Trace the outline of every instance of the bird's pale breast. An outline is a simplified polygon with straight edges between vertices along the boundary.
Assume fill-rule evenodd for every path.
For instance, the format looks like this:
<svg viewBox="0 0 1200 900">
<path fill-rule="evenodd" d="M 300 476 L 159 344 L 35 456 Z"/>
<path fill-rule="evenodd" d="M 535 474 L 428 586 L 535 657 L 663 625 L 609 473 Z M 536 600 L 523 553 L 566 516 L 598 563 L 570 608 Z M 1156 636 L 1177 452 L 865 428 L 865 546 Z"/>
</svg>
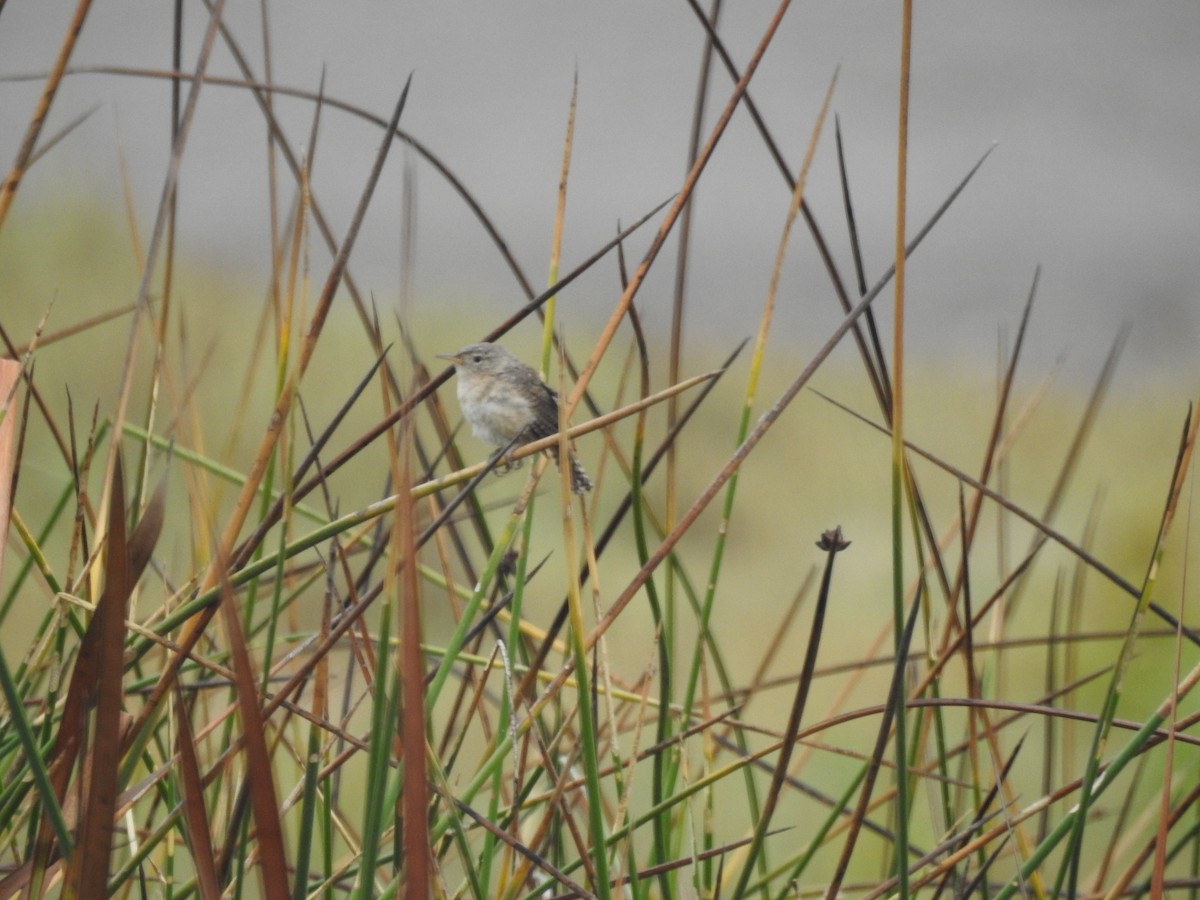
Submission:
<svg viewBox="0 0 1200 900">
<path fill-rule="evenodd" d="M 457 388 L 457 393 L 461 408 L 477 439 L 494 446 L 504 446 L 533 422 L 534 416 L 529 399 L 521 392 L 513 389 L 501 380 L 485 376 L 462 377 L 460 372 Z"/>
</svg>

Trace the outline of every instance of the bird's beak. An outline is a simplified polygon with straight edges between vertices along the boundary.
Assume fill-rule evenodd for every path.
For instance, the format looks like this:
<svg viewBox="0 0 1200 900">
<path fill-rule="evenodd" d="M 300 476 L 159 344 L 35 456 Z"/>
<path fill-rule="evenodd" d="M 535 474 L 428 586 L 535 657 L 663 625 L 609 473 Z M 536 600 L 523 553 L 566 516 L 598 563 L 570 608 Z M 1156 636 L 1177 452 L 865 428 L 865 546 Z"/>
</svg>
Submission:
<svg viewBox="0 0 1200 900">
<path fill-rule="evenodd" d="M 461 360 L 459 356 L 454 354 L 435 354 L 435 357 L 448 360 L 457 365 Z"/>
</svg>

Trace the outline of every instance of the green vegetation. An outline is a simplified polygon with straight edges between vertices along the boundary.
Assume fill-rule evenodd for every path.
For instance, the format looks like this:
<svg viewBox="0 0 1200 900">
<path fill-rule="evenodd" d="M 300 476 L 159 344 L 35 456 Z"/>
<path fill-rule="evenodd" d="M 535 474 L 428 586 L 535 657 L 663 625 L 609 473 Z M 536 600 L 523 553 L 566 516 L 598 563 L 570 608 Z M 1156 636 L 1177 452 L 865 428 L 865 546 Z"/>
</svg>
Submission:
<svg viewBox="0 0 1200 900">
<path fill-rule="evenodd" d="M 664 252 L 728 119 L 715 116 L 677 195 L 579 264 L 559 262 L 574 132 L 568 126 L 549 288 L 504 321 L 470 323 L 470 338 L 516 343 L 539 326 L 547 381 L 560 387 L 575 444 L 597 487 L 579 498 L 546 454 L 567 452 L 557 437 L 517 451 L 525 466 L 504 476 L 459 424 L 450 371 L 433 358 L 463 342 L 447 316 L 393 322 L 347 276 L 377 173 L 394 164 L 406 98 L 399 98 L 346 233 L 329 232 L 305 188 L 304 152 L 274 133 L 277 250 L 265 293 L 175 265 L 170 189 L 145 247 L 124 236 L 115 216 L 49 195 L 20 209 L 0 204 L 0 319 L 10 364 L 0 437 L 0 484 L 16 484 L 0 589 L 0 896 L 477 897 L 1119 896 L 1200 885 L 1194 686 L 1200 663 L 1186 580 L 1194 421 L 1182 399 L 1145 414 L 1113 383 L 1121 336 L 1087 396 L 1020 367 L 1037 281 L 994 385 L 987 372 L 948 373 L 904 348 L 904 261 L 979 170 L 967 171 L 929 222 L 897 231 L 897 264 L 881 276 L 828 268 L 842 324 L 802 342 L 776 334 L 781 273 L 790 248 L 813 237 L 860 261 L 854 228 L 814 225 L 803 191 L 816 177 L 841 179 L 852 220 L 850 173 L 812 168 L 815 148 L 836 140 L 830 88 L 793 187 L 767 295 L 746 313 L 746 343 L 682 345 L 682 302 L 670 339 L 646 333 L 635 301 L 647 272 L 676 264 Z M 580 272 L 622 258 L 606 324 L 560 340 L 554 307 Z M 45 287 L 48 235 L 89 262 Z M 715 93 L 715 110 L 733 113 L 759 56 Z M 313 247 L 329 249 L 329 266 L 308 272 Z M 1141 416 L 1136 444 L 1119 439 L 1130 417 Z M 874 320 L 887 303 L 894 332 Z"/>
</svg>

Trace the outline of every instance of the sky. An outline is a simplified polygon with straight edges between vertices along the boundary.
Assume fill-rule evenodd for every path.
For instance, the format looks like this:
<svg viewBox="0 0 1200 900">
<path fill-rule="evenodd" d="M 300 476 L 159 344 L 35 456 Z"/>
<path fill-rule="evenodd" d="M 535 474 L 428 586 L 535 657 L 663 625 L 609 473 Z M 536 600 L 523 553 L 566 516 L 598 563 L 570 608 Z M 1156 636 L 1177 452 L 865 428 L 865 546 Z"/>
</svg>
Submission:
<svg viewBox="0 0 1200 900">
<path fill-rule="evenodd" d="M 1182 0 L 1149 4 L 1091 2 L 975 4 L 922 0 L 914 18 L 907 227 L 917 229 L 979 158 L 994 147 L 983 168 L 910 262 L 906 328 L 916 364 L 976 364 L 991 372 L 999 334 L 1013 335 L 1036 269 L 1042 267 L 1029 350 L 1035 372 L 1061 359 L 1086 382 L 1123 326 L 1132 329 L 1123 367 L 1133 376 L 1174 377 L 1185 395 L 1193 391 L 1197 370 L 1200 197 L 1200 5 Z M 564 271 L 680 189 L 705 34 L 686 2 L 440 4 L 297 1 L 266 6 L 274 83 L 325 95 L 386 120 L 407 78 L 413 82 L 400 125 L 459 177 L 496 226 L 534 287 L 545 285 L 569 102 L 577 78 L 578 102 L 564 236 Z M 802 162 L 831 80 L 870 283 L 890 264 L 895 243 L 899 4 L 820 0 L 791 5 L 749 89 L 794 176 Z M 350 265 L 357 280 L 384 304 L 439 318 L 469 338 L 524 300 L 523 290 L 467 206 L 431 165 L 409 149 L 390 158 Z M 788 189 L 744 110 L 736 113 L 700 182 L 688 274 L 688 339 L 724 347 L 755 331 L 787 213 Z M 122 158 L 143 233 L 153 221 L 169 159 L 169 91 L 165 79 L 93 71 L 68 75 L 46 123 L 50 135 L 87 110 L 95 112 L 29 173 L 17 204 L 65 190 L 122 218 Z M 211 84 L 202 89 L 180 176 L 181 253 L 187 260 L 237 273 L 263 291 L 270 243 L 264 123 L 248 91 Z M 47 70 L 75 6 L 60 0 L 8 0 L 0 15 L 0 163 L 8 167 L 33 109 L 41 81 L 15 78 Z M 172 3 L 95 0 L 72 61 L 74 67 L 170 68 Z M 327 107 L 315 146 L 313 190 L 337 235 L 344 234 L 382 137 L 378 125 Z M 809 235 L 797 228 L 791 241 L 776 310 L 780 352 L 806 358 L 841 318 Z M 848 285 L 853 282 L 830 117 L 807 176 L 806 195 Z M 568 333 L 586 347 L 621 292 L 616 263 L 607 261 L 563 296 L 558 314 Z M 718 28 L 740 68 L 750 59 L 777 7 L 745 0 L 724 8 Z M 264 78 L 263 11 L 245 0 L 227 4 L 225 23 L 259 78 Z M 674 241 L 637 298 L 653 334 L 666 335 L 674 276 Z M 307 145 L 315 105 L 308 99 L 280 98 L 276 112 L 296 147 Z M 184 0 L 184 70 L 194 69 L 209 14 L 201 3 Z M 729 98 L 732 81 L 719 67 L 712 78 L 704 133 Z M 208 73 L 239 77 L 229 46 L 219 39 Z M 412 266 L 404 265 L 405 192 L 414 190 Z M 639 259 L 651 236 L 648 228 L 628 242 L 629 259 Z M 285 182 L 280 203 L 285 210 L 296 188 Z M 887 325 L 890 296 L 878 310 Z"/>
</svg>

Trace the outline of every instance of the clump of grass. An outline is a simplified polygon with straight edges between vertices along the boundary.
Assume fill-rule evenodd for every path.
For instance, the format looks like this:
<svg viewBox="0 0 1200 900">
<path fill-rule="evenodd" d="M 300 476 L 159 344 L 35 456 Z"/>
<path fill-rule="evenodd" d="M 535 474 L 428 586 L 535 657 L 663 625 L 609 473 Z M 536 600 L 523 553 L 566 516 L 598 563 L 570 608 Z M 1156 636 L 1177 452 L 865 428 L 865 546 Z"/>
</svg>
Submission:
<svg viewBox="0 0 1200 900">
<path fill-rule="evenodd" d="M 133 304 L 113 312 L 131 325 L 111 408 L 61 411 L 40 390 L 37 364 L 48 345 L 83 346 L 105 316 L 25 338 L 2 332 L 11 361 L 0 367 L 0 533 L 12 520 L 0 617 L 7 634 L 0 660 L 0 893 L 160 896 L 743 897 L 1132 893 L 1198 884 L 1196 829 L 1184 819 L 1195 800 L 1186 698 L 1200 675 L 1182 598 L 1165 600 L 1160 573 L 1187 557 L 1175 524 L 1190 471 L 1197 421 L 1186 418 L 1154 534 L 1144 576 L 1131 580 L 1094 547 L 1098 506 L 1079 533 L 1058 522 L 1116 366 L 1117 340 L 1037 508 L 1005 489 L 1038 392 L 1024 409 L 1017 375 L 1037 288 L 1034 283 L 990 413 L 973 418 L 945 412 L 947 429 L 983 428 L 985 455 L 973 468 L 927 451 L 905 432 L 904 332 L 904 263 L 983 164 L 969 170 L 923 227 L 907 234 L 902 100 L 895 264 L 873 282 L 863 265 L 839 127 L 835 142 L 847 236 L 819 225 L 804 196 L 834 90 L 832 81 L 801 166 L 791 173 L 746 90 L 787 5 L 783 4 L 745 68 L 738 71 L 712 28 L 703 71 L 718 57 L 731 77 L 707 136 L 699 126 L 680 191 L 562 275 L 560 257 L 574 133 L 568 124 L 548 288 L 539 295 L 465 185 L 401 129 L 408 86 L 400 94 L 345 235 L 333 234 L 306 172 L 326 104 L 349 105 L 317 94 L 309 150 L 293 146 L 273 118 L 270 89 L 213 19 L 193 78 L 177 78 L 174 153 Z M 474 337 L 494 341 L 535 315 L 542 325 L 542 370 L 563 396 L 563 433 L 514 452 L 529 465 L 499 483 L 460 435 L 448 381 L 406 321 L 385 324 L 351 274 L 352 250 L 395 142 L 407 141 L 457 187 L 527 290 L 525 306 Z M 269 127 L 273 198 L 292 197 L 287 214 L 276 209 L 266 302 L 223 322 L 238 365 L 214 367 L 189 337 L 175 279 L 175 185 L 209 55 L 217 39 L 229 48 Z M 634 300 L 693 199 L 733 112 L 745 105 L 783 175 L 792 201 L 752 345 L 727 348 L 719 366 L 686 372 L 682 359 L 686 295 L 681 277 L 667 346 L 645 331 Z M 844 317 L 808 360 L 786 359 L 786 378 L 769 367 L 779 277 L 798 222 L 816 243 Z M 890 545 L 833 521 L 811 533 L 754 489 L 846 482 L 891 464 Z M 567 342 L 557 328 L 555 297 L 610 254 L 622 272 L 608 319 L 591 342 Z M 769 443 L 802 401 L 861 430 L 832 457 Z M 805 392 L 844 338 L 855 341 L 877 418 L 832 393 Z M 356 352 L 326 355 L 330 304 L 343 290 L 358 311 Z M 1153 702 L 1128 698 L 1143 647 L 1171 657 L 1169 682 Z M 567 466 L 546 466 L 574 440 L 597 478 L 592 495 L 572 496 Z M 0 225 L 40 141 L 41 109 L 1 194 Z M 1102 633 L 1084 610 L 1119 597 L 1124 627 Z M 890 287 L 895 308 L 891 359 L 872 312 Z M 350 360 L 356 386 L 329 402 L 333 360 Z M 325 243 L 332 259 L 314 292 L 307 272 L 312 244 Z M 653 228 L 648 250 L 632 268 L 625 259 L 629 235 Z M 844 240 L 855 266 L 852 278 L 839 271 L 830 247 Z M 891 602 L 876 603 L 860 585 L 891 583 Z M 873 429 L 891 441 L 873 457 Z"/>
</svg>

